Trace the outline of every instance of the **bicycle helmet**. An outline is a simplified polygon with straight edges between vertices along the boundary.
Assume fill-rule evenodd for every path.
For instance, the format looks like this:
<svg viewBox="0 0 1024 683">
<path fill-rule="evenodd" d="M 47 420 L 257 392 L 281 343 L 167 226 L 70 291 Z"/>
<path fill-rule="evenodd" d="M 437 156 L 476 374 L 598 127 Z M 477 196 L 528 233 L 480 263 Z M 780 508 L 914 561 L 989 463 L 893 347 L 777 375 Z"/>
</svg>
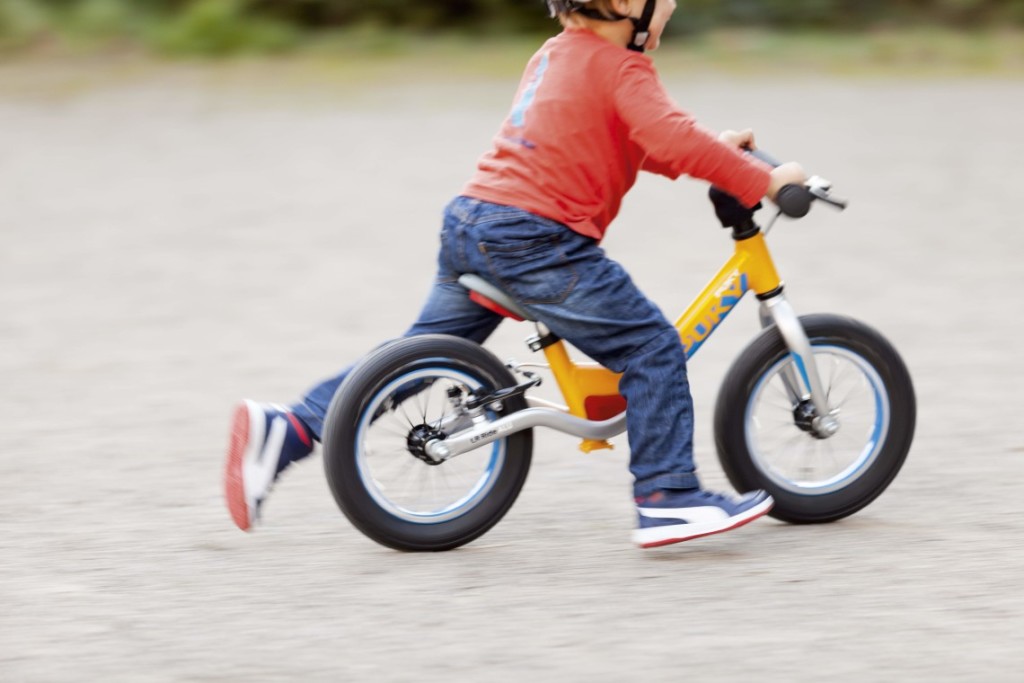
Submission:
<svg viewBox="0 0 1024 683">
<path fill-rule="evenodd" d="M 650 23 L 658 0 L 647 0 L 639 18 L 620 14 L 610 10 L 606 13 L 588 6 L 593 0 L 546 0 L 552 18 L 561 14 L 578 13 L 588 18 L 603 21 L 618 21 L 629 20 L 633 23 L 634 31 L 628 49 L 643 53 L 649 36 Z"/>
</svg>

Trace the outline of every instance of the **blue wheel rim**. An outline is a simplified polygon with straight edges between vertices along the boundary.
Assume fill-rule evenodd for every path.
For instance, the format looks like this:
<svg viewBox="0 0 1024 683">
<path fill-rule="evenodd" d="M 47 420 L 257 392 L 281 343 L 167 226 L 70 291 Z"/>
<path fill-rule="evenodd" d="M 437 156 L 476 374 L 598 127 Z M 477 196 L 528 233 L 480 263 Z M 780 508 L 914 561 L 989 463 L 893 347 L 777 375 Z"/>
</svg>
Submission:
<svg viewBox="0 0 1024 683">
<path fill-rule="evenodd" d="M 892 415 L 890 403 L 881 377 L 866 359 L 849 349 L 833 345 L 813 345 L 812 349 L 831 409 L 836 409 L 841 428 L 836 435 L 827 439 L 819 439 L 799 429 L 792 418 L 793 404 L 781 380 L 782 370 L 793 361 L 788 355 L 775 363 L 760 378 L 752 391 L 745 410 L 744 426 L 747 449 L 755 466 L 775 486 L 790 493 L 812 496 L 834 493 L 853 484 L 871 468 L 885 443 Z M 790 405 L 783 405 L 783 399 L 788 400 Z"/>
<path fill-rule="evenodd" d="M 467 392 L 478 390 L 483 386 L 480 380 L 463 371 L 441 365 L 418 368 L 395 378 L 372 395 L 361 415 L 355 435 L 355 453 L 358 475 L 364 488 L 379 507 L 398 519 L 417 524 L 439 524 L 461 517 L 479 505 L 491 491 L 504 465 L 506 454 L 506 439 L 501 439 L 479 449 L 458 456 L 439 465 L 430 465 L 414 457 L 408 450 L 405 439 L 407 432 L 418 423 L 436 425 L 454 419 L 451 406 L 446 404 L 448 388 L 458 387 Z M 397 409 L 378 414 L 390 396 L 409 383 L 429 380 L 429 388 L 403 403 Z M 411 401 L 417 402 L 413 408 L 407 405 Z"/>
</svg>

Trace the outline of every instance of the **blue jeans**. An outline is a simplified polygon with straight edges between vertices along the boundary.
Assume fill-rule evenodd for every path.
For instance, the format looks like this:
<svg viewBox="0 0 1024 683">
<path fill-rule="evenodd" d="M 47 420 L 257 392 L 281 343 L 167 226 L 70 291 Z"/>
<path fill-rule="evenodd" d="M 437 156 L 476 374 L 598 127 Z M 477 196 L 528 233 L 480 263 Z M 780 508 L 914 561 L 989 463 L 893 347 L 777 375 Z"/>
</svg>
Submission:
<svg viewBox="0 0 1024 683">
<path fill-rule="evenodd" d="M 458 196 L 446 209 L 441 238 L 437 279 L 418 319 L 403 336 L 437 333 L 450 334 L 483 343 L 502 321 L 502 317 L 472 302 L 457 281 L 460 274 L 473 273 L 502 288 L 549 329 L 610 370 L 623 374 L 618 388 L 627 401 L 627 422 L 635 496 L 647 496 L 659 490 L 698 488 L 692 452 L 693 413 L 684 352 L 678 333 L 656 306 L 641 293 L 621 266 L 607 257 L 594 239 L 576 233 L 560 223 L 514 208 Z M 337 389 L 351 368 L 313 387 L 292 410 L 320 438 L 326 411 Z"/>
</svg>

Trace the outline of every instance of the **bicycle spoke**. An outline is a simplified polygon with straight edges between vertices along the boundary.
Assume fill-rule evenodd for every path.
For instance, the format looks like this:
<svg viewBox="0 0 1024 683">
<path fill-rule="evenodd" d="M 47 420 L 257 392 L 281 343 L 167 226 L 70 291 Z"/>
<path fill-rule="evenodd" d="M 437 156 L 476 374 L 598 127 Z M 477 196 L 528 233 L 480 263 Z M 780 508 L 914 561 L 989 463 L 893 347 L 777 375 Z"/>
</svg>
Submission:
<svg viewBox="0 0 1024 683">
<path fill-rule="evenodd" d="M 788 404 L 781 404 L 775 401 L 772 401 L 765 404 L 769 407 L 791 414 L 795 408 L 795 406 Z"/>
<path fill-rule="evenodd" d="M 859 388 L 863 388 L 864 384 L 862 379 L 860 382 L 855 382 L 853 386 L 849 389 L 841 400 L 836 403 L 834 407 L 841 408 L 845 403 Z"/>
<path fill-rule="evenodd" d="M 835 381 L 836 373 L 836 369 L 839 363 L 838 358 L 833 356 L 830 363 L 828 363 L 828 378 L 826 388 L 826 403 L 827 403 L 833 386 Z"/>
<path fill-rule="evenodd" d="M 866 416 L 872 422 L 877 411 L 873 408 L 862 408 L 857 410 L 842 409 L 838 416 L 845 422 L 848 421 L 862 419 Z"/>
<path fill-rule="evenodd" d="M 818 443 L 808 445 L 806 442 L 801 448 L 796 450 L 794 457 L 794 466 L 791 471 L 796 479 L 809 479 L 815 469 L 813 466 L 817 460 L 817 455 Z"/>
<path fill-rule="evenodd" d="M 831 407 L 831 397 L 834 390 L 838 384 L 846 369 L 845 365 L 840 364 L 839 359 L 833 356 L 829 366 L 829 376 L 826 388 L 826 403 Z"/>
<path fill-rule="evenodd" d="M 785 440 L 777 449 L 781 454 L 781 458 L 786 460 L 784 462 L 791 462 L 796 455 L 800 441 L 804 435 L 801 433 L 797 433 Z M 785 470 L 786 468 L 779 467 L 779 469 Z"/>
<path fill-rule="evenodd" d="M 461 470 L 456 470 L 443 465 L 437 468 L 438 472 L 438 478 L 444 482 L 447 490 L 463 490 L 468 491 L 475 482 L 471 481 L 467 482 L 465 476 Z M 456 485 L 454 488 L 449 481 L 449 477 L 456 479 Z"/>
<path fill-rule="evenodd" d="M 395 423 L 395 426 L 390 426 L 382 423 L 383 417 L 372 428 L 377 429 L 404 441 L 408 438 L 409 429 L 404 425 L 400 421 L 392 412 L 386 418 Z"/>
<path fill-rule="evenodd" d="M 772 430 L 781 431 L 781 428 L 789 428 L 796 429 L 793 419 L 792 413 L 775 416 L 767 416 L 763 419 L 755 416 L 753 419 L 758 432 Z"/>
<path fill-rule="evenodd" d="M 785 387 L 785 385 L 780 378 L 778 382 L 772 382 L 771 386 L 782 399 L 783 401 L 783 406 L 791 410 L 795 407 L 793 403 L 793 398 Z M 773 405 L 778 405 L 777 403 Z"/>
<path fill-rule="evenodd" d="M 431 395 L 437 383 L 431 382 L 423 393 L 425 394 L 424 401 L 424 406 L 422 415 L 424 424 L 429 424 L 430 422 L 428 418 Z"/>
<path fill-rule="evenodd" d="M 392 448 L 391 449 L 375 451 L 373 455 L 376 470 L 381 474 L 387 474 L 394 475 L 419 463 L 406 449 Z"/>
<path fill-rule="evenodd" d="M 410 428 L 417 426 L 417 425 L 409 416 L 405 406 L 405 402 L 404 401 L 397 406 L 401 411 L 407 422 Z"/>
</svg>

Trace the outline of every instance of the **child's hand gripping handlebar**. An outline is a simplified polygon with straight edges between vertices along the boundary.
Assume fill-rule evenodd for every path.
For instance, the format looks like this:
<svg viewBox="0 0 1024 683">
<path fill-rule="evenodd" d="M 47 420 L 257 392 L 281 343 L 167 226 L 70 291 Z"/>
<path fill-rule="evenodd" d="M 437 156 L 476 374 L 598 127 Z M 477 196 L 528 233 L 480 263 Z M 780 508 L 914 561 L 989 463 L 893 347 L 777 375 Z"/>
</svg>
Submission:
<svg viewBox="0 0 1024 683">
<path fill-rule="evenodd" d="M 806 216 L 814 200 L 821 200 L 841 210 L 847 208 L 847 201 L 830 196 L 831 183 L 820 176 L 813 176 L 802 184 L 786 184 L 777 191 L 773 200 L 778 207 L 780 213 L 792 218 L 801 218 Z M 752 217 L 755 212 L 762 207 L 761 203 L 750 209 L 743 207 L 734 197 L 713 186 L 708 193 L 723 227 L 744 230 L 753 223 Z M 750 155 L 775 168 L 784 165 L 762 150 L 748 150 Z"/>
<path fill-rule="evenodd" d="M 801 218 L 807 215 L 813 202 L 817 199 L 825 202 L 841 210 L 845 209 L 849 202 L 830 196 L 831 183 L 820 176 L 812 176 L 803 184 L 788 184 L 779 189 L 774 200 L 781 213 L 792 218 Z M 779 168 L 782 164 L 770 155 L 760 150 L 750 150 L 748 154 L 775 168 Z"/>
</svg>

